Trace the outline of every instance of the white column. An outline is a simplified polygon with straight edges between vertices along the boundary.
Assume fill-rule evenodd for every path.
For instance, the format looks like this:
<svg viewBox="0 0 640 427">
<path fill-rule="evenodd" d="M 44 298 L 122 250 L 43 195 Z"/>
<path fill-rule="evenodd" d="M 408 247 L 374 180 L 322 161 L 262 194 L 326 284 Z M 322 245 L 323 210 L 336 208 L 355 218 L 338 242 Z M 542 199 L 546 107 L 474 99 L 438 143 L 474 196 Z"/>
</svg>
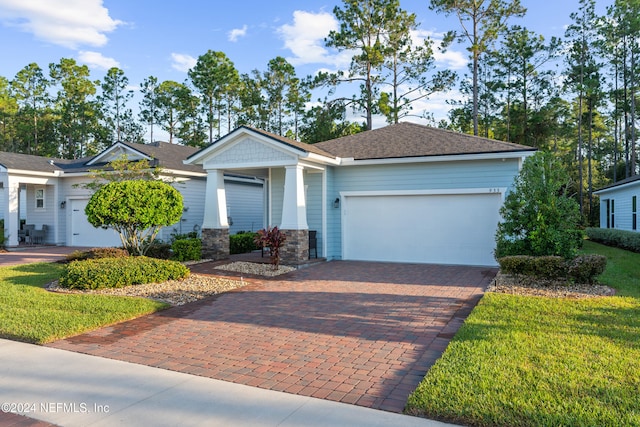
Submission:
<svg viewBox="0 0 640 427">
<path fill-rule="evenodd" d="M 280 228 L 290 230 L 303 230 L 308 229 L 306 214 L 306 207 L 304 185 L 303 168 L 300 164 L 295 166 L 286 166 L 285 182 L 284 187 L 284 195 L 282 217 Z"/>
<path fill-rule="evenodd" d="M 208 170 L 207 175 L 205 195 L 205 203 L 204 216 L 202 229 L 215 229 L 228 228 L 226 196 L 224 181 L 224 172 L 221 170 Z"/>
<path fill-rule="evenodd" d="M 9 177 L 7 180 L 6 186 L 3 191 L 4 193 L 4 215 L 6 235 L 9 239 L 5 242 L 7 246 L 18 246 L 18 237 L 19 221 L 18 217 L 19 195 L 19 182 L 13 180 Z"/>
</svg>

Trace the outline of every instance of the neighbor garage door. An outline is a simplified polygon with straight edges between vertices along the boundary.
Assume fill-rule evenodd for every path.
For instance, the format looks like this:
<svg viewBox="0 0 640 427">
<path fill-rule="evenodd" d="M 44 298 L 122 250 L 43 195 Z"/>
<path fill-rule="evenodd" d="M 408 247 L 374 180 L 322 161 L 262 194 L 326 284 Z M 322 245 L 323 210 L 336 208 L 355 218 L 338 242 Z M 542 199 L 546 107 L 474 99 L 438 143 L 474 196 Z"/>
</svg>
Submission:
<svg viewBox="0 0 640 427">
<path fill-rule="evenodd" d="M 500 193 L 473 193 L 469 194 L 437 194 L 357 195 L 343 196 L 343 259 L 360 260 L 475 265 L 496 265 L 493 253 L 497 225 L 502 198 Z"/>
<path fill-rule="evenodd" d="M 71 209 L 70 230 L 70 246 L 100 247 L 120 247 L 122 244 L 118 234 L 114 230 L 110 229 L 95 228 L 89 222 L 84 211 L 89 199 L 74 199 L 69 201 Z"/>
</svg>

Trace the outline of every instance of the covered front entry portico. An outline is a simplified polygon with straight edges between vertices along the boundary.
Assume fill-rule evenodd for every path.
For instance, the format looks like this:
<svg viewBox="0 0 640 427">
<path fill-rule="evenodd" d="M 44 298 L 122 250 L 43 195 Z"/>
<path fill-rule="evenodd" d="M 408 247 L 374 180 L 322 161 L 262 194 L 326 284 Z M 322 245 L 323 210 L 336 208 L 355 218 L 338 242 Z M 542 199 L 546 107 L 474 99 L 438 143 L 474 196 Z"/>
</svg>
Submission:
<svg viewBox="0 0 640 427">
<path fill-rule="evenodd" d="M 318 155 L 292 145 L 289 140 L 242 126 L 211 145 L 188 158 L 184 163 L 201 165 L 207 172 L 204 215 L 202 227 L 203 256 L 214 259 L 224 259 L 229 257 L 229 229 L 224 174 L 233 174 L 257 177 L 265 181 L 265 226 L 277 226 L 287 237 L 280 254 L 283 261 L 289 263 L 304 263 L 309 257 L 308 234 L 309 229 L 317 230 L 319 256 L 326 252 L 326 229 L 327 207 L 325 202 L 327 188 L 326 165 L 336 160 Z"/>
</svg>

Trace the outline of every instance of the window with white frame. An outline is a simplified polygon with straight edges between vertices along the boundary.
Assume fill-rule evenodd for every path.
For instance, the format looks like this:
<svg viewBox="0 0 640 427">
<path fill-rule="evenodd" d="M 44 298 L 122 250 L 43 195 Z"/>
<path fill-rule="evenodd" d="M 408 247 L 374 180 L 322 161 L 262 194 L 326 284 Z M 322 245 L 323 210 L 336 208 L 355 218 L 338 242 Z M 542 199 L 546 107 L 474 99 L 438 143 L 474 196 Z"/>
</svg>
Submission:
<svg viewBox="0 0 640 427">
<path fill-rule="evenodd" d="M 35 191 L 35 208 L 38 209 L 44 209 L 45 205 L 45 192 L 44 188 L 37 188 Z"/>
</svg>

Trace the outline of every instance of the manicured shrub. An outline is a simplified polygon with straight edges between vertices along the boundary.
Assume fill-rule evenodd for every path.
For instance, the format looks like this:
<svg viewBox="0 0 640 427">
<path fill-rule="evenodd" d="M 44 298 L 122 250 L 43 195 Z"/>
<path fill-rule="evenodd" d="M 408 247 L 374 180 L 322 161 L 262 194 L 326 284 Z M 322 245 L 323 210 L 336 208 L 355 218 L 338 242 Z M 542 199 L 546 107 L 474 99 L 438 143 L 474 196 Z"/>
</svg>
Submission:
<svg viewBox="0 0 640 427">
<path fill-rule="evenodd" d="M 591 240 L 609 246 L 618 247 L 627 250 L 640 253 L 640 232 L 637 232 L 625 230 L 609 229 L 603 228 L 587 228 L 586 231 L 587 237 Z"/>
<path fill-rule="evenodd" d="M 522 275 L 531 275 L 533 272 L 532 262 L 531 261 L 532 257 L 527 255 L 515 255 L 511 256 L 505 256 L 497 259 L 500 266 L 501 271 L 507 274 Z"/>
<path fill-rule="evenodd" d="M 155 240 L 147 247 L 147 251 L 146 256 L 158 259 L 167 260 L 172 258 L 171 244 L 164 242 Z"/>
<path fill-rule="evenodd" d="M 230 254 L 236 254 L 247 253 L 260 248 L 255 244 L 255 239 L 258 235 L 257 233 L 251 232 L 241 232 L 230 236 Z"/>
<path fill-rule="evenodd" d="M 189 276 L 189 269 L 177 261 L 162 260 L 141 256 L 139 257 L 113 258 L 90 259 L 72 262 L 67 265 L 59 281 L 60 286 L 71 289 L 86 289 L 117 288 L 132 285 L 150 283 L 157 283 L 173 279 L 181 279 Z"/>
<path fill-rule="evenodd" d="M 132 180 L 112 182 L 103 186 L 95 192 L 89 201 L 85 209 L 88 221 L 95 227 L 109 227 L 115 230 L 119 234 L 124 247 L 133 255 L 146 255 L 149 246 L 154 240 L 162 227 L 171 225 L 180 220 L 183 212 L 183 197 L 177 190 L 167 183 L 160 181 Z"/>
<path fill-rule="evenodd" d="M 567 264 L 565 258 L 558 256 L 543 256 L 539 257 L 533 257 L 533 276 L 542 277 L 554 280 L 560 278 L 566 277 L 567 273 Z"/>
<path fill-rule="evenodd" d="M 533 276 L 548 279 L 553 279 L 565 277 L 567 272 L 567 266 L 564 258 L 557 256 L 542 256 L 538 257 L 523 255 L 502 257 L 498 260 L 502 271 L 509 274 Z"/>
<path fill-rule="evenodd" d="M 76 260 L 94 259 L 107 258 L 115 258 L 128 257 L 129 255 L 128 251 L 122 248 L 108 247 L 99 247 L 97 248 L 92 248 L 88 250 L 77 250 L 71 253 L 66 256 L 66 260 L 69 262 Z"/>
<path fill-rule="evenodd" d="M 597 277 L 605 271 L 607 261 L 605 256 L 597 255 L 580 255 L 570 260 L 566 260 L 559 256 L 543 256 L 539 257 L 518 255 L 520 256 L 507 256 L 498 259 L 501 271 L 507 274 L 527 276 L 545 280 L 565 280 L 578 283 L 595 283 Z"/>
<path fill-rule="evenodd" d="M 582 255 L 577 257 L 568 263 L 568 276 L 576 282 L 581 283 L 595 283 L 597 277 L 605 271 L 607 264 L 607 258 L 601 255 L 592 254 L 590 255 Z"/>
<path fill-rule="evenodd" d="M 202 241 L 197 238 L 188 238 L 186 239 L 182 239 L 176 240 L 172 243 L 171 247 L 173 254 L 172 260 L 181 261 L 201 260 L 202 256 Z"/>
</svg>

